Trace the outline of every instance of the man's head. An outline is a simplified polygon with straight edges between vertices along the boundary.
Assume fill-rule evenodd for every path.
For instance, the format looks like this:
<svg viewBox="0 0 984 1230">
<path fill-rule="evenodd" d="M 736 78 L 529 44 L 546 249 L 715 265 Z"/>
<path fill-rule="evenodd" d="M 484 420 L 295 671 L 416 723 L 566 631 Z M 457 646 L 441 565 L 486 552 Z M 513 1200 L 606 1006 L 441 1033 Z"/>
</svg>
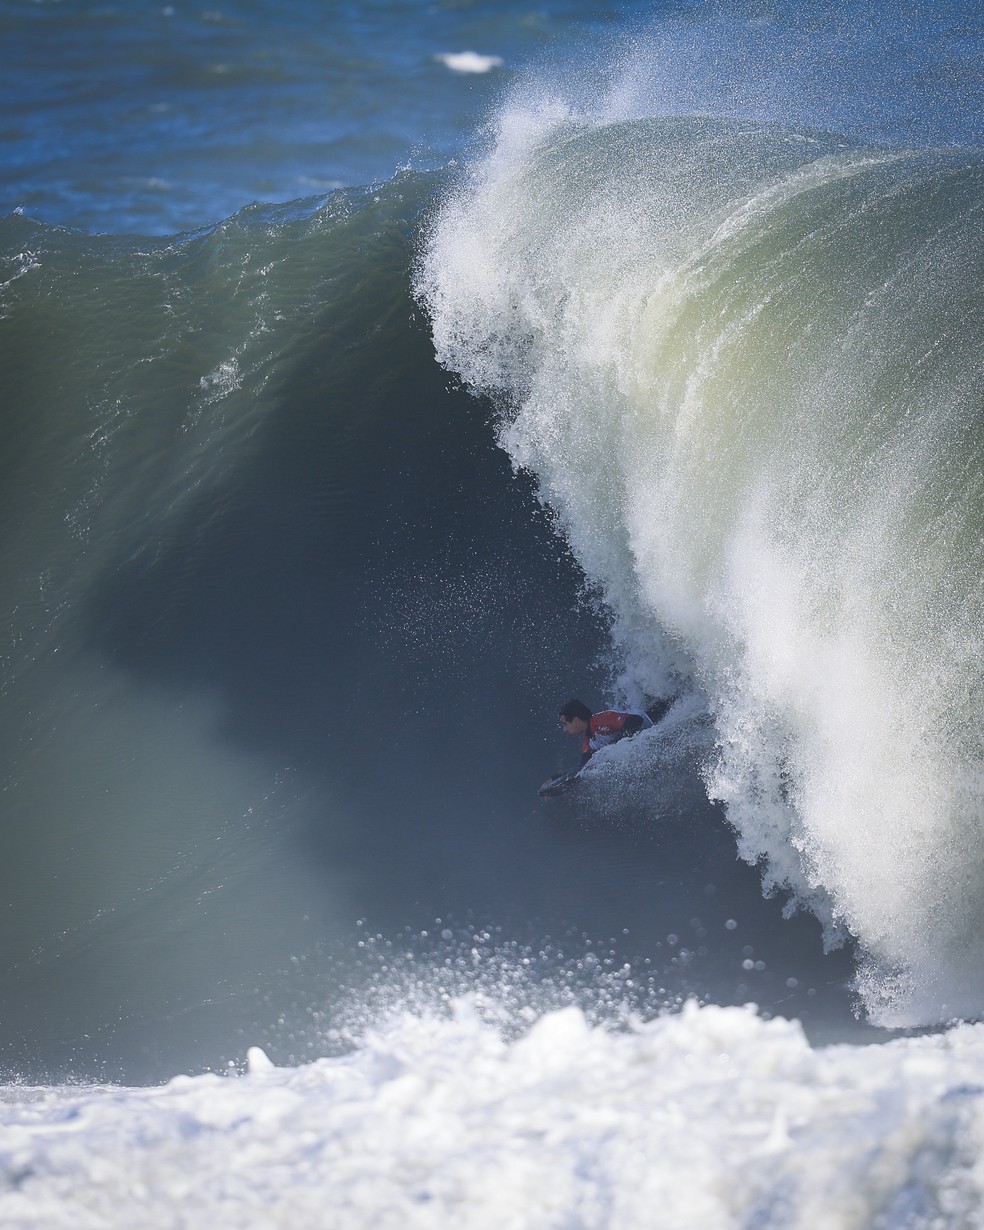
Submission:
<svg viewBox="0 0 984 1230">
<path fill-rule="evenodd" d="M 574 737 L 578 737 L 584 735 L 588 729 L 588 724 L 592 715 L 590 708 L 581 701 L 576 699 L 572 699 L 562 706 L 559 712 L 561 726 L 565 733 Z"/>
</svg>

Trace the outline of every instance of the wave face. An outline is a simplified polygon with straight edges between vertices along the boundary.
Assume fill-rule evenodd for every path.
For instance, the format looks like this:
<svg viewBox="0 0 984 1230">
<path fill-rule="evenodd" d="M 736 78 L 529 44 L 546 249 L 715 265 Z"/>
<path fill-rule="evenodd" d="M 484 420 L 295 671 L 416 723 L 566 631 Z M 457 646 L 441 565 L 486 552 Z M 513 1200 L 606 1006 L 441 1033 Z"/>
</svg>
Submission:
<svg viewBox="0 0 984 1230">
<path fill-rule="evenodd" d="M 673 673 L 691 676 L 705 693 L 716 724 L 716 749 L 705 770 L 708 793 L 725 804 L 743 859 L 763 865 L 764 882 L 817 913 L 832 943 L 846 929 L 863 947 L 860 987 L 868 1010 L 881 1023 L 924 1023 L 984 1011 L 984 783 L 981 733 L 984 531 L 980 357 L 984 165 L 975 151 L 883 148 L 809 131 L 737 120 L 675 119 L 593 122 L 562 105 L 517 105 L 501 115 L 492 151 L 442 206 L 418 274 L 441 362 L 503 407 L 502 442 L 516 465 L 533 472 L 578 558 L 611 607 L 627 687 L 660 693 Z"/>
<path fill-rule="evenodd" d="M 2 977 L 6 997 L 0 1063 L 21 1075 L 101 1073 L 147 1081 L 218 1062 L 242 1023 L 289 1014 L 291 960 L 349 930 L 371 902 L 354 899 L 360 859 L 335 854 L 363 819 L 351 785 L 367 772 L 365 736 L 334 716 L 366 705 L 360 686 L 399 713 L 400 697 L 385 689 L 388 641 L 373 595 L 395 572 L 380 543 L 395 501 L 412 517 L 415 481 L 402 482 L 387 446 L 410 461 L 398 423 L 377 431 L 403 369 L 431 362 L 424 336 L 407 329 L 406 232 L 430 189 L 425 179 L 408 178 L 381 197 L 354 191 L 289 206 L 250 209 L 214 228 L 165 240 L 90 237 L 12 216 L 1 222 L 0 371 L 4 385 L 2 590 L 5 651 L 0 686 L 6 863 Z M 336 755 L 348 768 L 324 785 Z M 333 361 L 324 358 L 326 336 L 338 346 Z M 423 402 L 434 390 L 414 384 Z"/>
</svg>

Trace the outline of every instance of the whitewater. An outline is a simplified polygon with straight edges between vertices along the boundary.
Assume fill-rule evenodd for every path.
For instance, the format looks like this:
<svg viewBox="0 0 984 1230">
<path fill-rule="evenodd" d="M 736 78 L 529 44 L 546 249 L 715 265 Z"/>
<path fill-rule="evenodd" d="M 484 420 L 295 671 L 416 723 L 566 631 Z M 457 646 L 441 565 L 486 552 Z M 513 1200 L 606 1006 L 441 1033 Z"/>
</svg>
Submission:
<svg viewBox="0 0 984 1230">
<path fill-rule="evenodd" d="M 532 470 L 583 566 L 614 615 L 614 636 L 625 658 L 623 688 L 665 695 L 668 673 L 694 680 L 709 699 L 718 751 L 706 769 L 709 793 L 724 803 L 744 859 L 763 864 L 766 886 L 787 891 L 825 921 L 829 943 L 845 928 L 863 944 L 862 992 L 869 1014 L 887 1024 L 920 1024 L 980 1013 L 984 940 L 979 664 L 982 627 L 979 326 L 981 167 L 977 154 L 879 149 L 795 129 L 719 120 L 587 122 L 543 107 L 503 117 L 495 151 L 444 209 L 423 262 L 420 290 L 432 307 L 438 356 L 471 386 L 502 398 L 501 440 L 517 466 Z"/>
<path fill-rule="evenodd" d="M 572 1008 L 545 1015 L 511 1045 L 480 1018 L 473 1001 L 454 1001 L 450 1020 L 408 1014 L 370 1033 L 351 1057 L 277 1069 L 258 1047 L 248 1052 L 248 1071 L 240 1077 L 177 1077 L 162 1088 L 7 1091 L 0 1139 L 6 1182 L 0 1201 L 3 1224 L 17 1227 L 188 1226 L 454 1227 L 671 1226 L 687 1230 L 732 1227 L 971 1227 L 981 1225 L 984 1130 L 979 1079 L 984 1030 L 965 1025 L 942 1038 L 905 1039 L 878 1047 L 811 1050 L 795 1022 L 761 1020 L 749 1009 L 685 1006 L 681 1013 L 639 1023 L 619 1036 L 591 1026 Z"/>
</svg>

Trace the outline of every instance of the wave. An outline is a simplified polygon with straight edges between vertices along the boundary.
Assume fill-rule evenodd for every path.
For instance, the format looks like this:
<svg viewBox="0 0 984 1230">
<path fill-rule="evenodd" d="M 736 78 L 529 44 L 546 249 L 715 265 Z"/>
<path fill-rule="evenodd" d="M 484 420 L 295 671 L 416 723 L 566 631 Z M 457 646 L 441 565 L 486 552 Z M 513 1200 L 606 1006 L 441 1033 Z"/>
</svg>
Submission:
<svg viewBox="0 0 984 1230">
<path fill-rule="evenodd" d="M 777 929 L 778 905 L 762 901 L 755 875 L 736 865 L 728 837 L 694 773 L 693 711 L 600 759 L 580 801 L 545 812 L 535 786 L 574 755 L 554 727 L 555 706 L 574 689 L 602 687 L 602 626 L 578 601 L 583 578 L 524 480 L 516 481 L 485 417 L 434 361 L 428 326 L 410 296 L 410 265 L 420 223 L 445 179 L 407 174 L 378 189 L 246 210 L 218 226 L 166 239 L 92 237 L 14 216 L 0 221 L 5 535 L 0 554 L 6 651 L 0 663 L 0 766 L 8 844 L 3 883 L 9 907 L 0 955 L 7 1000 L 0 1064 L 23 1076 L 105 1073 L 138 1082 L 224 1062 L 245 1029 L 279 1061 L 320 1052 L 343 985 L 386 978 L 350 969 L 363 950 L 358 918 L 382 936 L 420 935 L 414 978 L 472 951 L 477 929 L 540 950 L 561 946 L 569 957 L 600 943 L 612 962 L 654 978 L 650 1011 L 684 993 L 798 1011 L 813 1030 L 848 1018 L 847 960 L 823 958 L 811 919 Z"/>
<path fill-rule="evenodd" d="M 984 786 L 981 726 L 984 532 L 980 291 L 984 166 L 978 152 L 871 146 L 819 132 L 751 122 L 695 118 L 591 122 L 559 104 L 503 111 L 489 155 L 445 199 L 420 261 L 416 285 L 431 315 L 438 359 L 501 407 L 500 439 L 517 467 L 533 472 L 579 560 L 611 609 L 626 689 L 662 695 L 673 676 L 692 678 L 706 695 L 718 734 L 704 775 L 710 797 L 724 801 L 743 859 L 762 866 L 765 884 L 816 912 L 831 944 L 848 931 L 863 948 L 859 985 L 871 1017 L 884 1024 L 927 1023 L 984 1011 L 984 847 L 979 839 Z"/>
</svg>

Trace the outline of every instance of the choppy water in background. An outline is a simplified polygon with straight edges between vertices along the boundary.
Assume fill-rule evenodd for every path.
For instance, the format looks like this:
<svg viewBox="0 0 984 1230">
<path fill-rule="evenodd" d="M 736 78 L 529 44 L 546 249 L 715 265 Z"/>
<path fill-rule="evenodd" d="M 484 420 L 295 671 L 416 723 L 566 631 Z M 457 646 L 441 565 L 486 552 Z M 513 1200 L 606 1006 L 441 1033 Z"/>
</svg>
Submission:
<svg viewBox="0 0 984 1230">
<path fill-rule="evenodd" d="M 0 4 L 5 73 L 0 238 L 2 880 L 0 1214 L 5 1225 L 526 1225 L 649 1226 L 656 1206 L 677 1226 L 978 1226 L 981 1195 L 980 807 L 981 32 L 975 6 L 840 9 L 567 4 L 87 5 L 46 1 Z M 555 729 L 556 703 L 580 692 L 592 703 L 681 695 L 661 727 L 600 757 L 578 795 L 544 806 L 535 785 L 576 755 Z"/>
<path fill-rule="evenodd" d="M 348 186 L 387 181 L 399 167 L 444 165 L 469 140 L 493 97 L 530 60 L 602 39 L 647 6 L 560 0 L 539 7 L 512 0 L 495 5 L 407 0 L 293 0 L 280 6 L 247 0 L 213 5 L 157 3 L 91 4 L 70 0 L 5 0 L 0 9 L 0 35 L 5 47 L 2 195 L 7 210 L 20 206 L 32 217 L 100 232 L 167 234 L 223 219 L 251 201 L 281 202 Z"/>
</svg>

